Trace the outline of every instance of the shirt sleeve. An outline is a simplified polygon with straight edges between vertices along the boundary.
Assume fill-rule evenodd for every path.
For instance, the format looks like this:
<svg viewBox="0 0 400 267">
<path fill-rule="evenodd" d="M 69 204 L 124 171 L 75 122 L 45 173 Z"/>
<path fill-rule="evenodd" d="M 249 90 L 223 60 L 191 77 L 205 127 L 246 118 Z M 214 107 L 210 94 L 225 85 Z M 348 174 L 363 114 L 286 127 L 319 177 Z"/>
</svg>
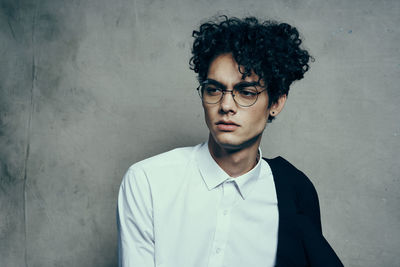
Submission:
<svg viewBox="0 0 400 267">
<path fill-rule="evenodd" d="M 144 172 L 139 168 L 132 166 L 127 172 L 124 177 L 120 187 L 118 198 L 117 219 L 118 235 L 119 267 L 155 267 L 154 252 L 154 242 L 153 219 L 152 199 L 151 190 L 148 180 Z"/>
</svg>

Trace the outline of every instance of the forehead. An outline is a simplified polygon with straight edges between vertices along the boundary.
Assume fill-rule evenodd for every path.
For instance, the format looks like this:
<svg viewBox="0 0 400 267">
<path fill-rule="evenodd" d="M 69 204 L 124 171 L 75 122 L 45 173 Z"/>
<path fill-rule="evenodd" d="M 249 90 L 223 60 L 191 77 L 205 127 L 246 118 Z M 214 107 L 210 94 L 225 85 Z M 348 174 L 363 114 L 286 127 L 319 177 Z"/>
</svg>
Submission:
<svg viewBox="0 0 400 267">
<path fill-rule="evenodd" d="M 211 61 L 207 74 L 207 78 L 215 80 L 227 86 L 232 85 L 232 86 L 240 82 L 245 81 L 251 82 L 258 81 L 259 77 L 254 72 L 249 76 L 242 79 L 243 75 L 239 70 L 239 66 L 231 54 L 221 54 Z"/>
</svg>

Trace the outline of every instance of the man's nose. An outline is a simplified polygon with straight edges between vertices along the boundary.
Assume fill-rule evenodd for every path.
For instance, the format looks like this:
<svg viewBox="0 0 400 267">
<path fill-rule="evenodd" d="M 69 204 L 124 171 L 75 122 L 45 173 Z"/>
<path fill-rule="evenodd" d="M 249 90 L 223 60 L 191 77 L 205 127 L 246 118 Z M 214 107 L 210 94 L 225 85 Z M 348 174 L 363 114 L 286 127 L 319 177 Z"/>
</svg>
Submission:
<svg viewBox="0 0 400 267">
<path fill-rule="evenodd" d="M 222 98 L 220 103 L 221 109 L 224 113 L 234 112 L 235 114 L 237 107 L 237 105 L 234 99 L 234 94 L 232 90 L 225 90 L 223 93 Z"/>
</svg>

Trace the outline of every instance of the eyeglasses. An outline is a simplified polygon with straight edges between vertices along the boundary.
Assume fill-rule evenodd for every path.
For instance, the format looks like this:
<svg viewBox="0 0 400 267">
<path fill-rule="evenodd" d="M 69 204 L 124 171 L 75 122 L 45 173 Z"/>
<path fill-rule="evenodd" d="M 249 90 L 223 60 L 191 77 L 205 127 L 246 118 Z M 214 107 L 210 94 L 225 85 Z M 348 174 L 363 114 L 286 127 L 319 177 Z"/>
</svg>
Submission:
<svg viewBox="0 0 400 267">
<path fill-rule="evenodd" d="M 219 103 L 227 92 L 231 93 L 234 100 L 238 105 L 244 107 L 248 107 L 254 105 L 256 102 L 260 93 L 267 89 L 260 90 L 262 91 L 257 90 L 257 85 L 260 84 L 256 82 L 248 83 L 240 83 L 234 86 L 232 90 L 226 90 L 225 86 L 213 80 L 206 80 L 197 88 L 200 98 L 201 96 L 202 101 L 208 104 L 214 104 Z"/>
</svg>

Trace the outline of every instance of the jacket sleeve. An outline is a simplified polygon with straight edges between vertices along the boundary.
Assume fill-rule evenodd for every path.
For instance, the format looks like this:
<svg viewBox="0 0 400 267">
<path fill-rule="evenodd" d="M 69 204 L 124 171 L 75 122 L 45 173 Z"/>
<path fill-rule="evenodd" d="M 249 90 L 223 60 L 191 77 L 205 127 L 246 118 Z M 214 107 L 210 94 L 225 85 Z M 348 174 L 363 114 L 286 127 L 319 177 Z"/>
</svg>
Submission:
<svg viewBox="0 0 400 267">
<path fill-rule="evenodd" d="M 154 267 L 154 239 L 153 222 L 152 199 L 150 186 L 145 173 L 134 165 L 127 172 L 124 177 L 120 187 L 118 198 L 117 219 L 118 235 L 119 267 Z"/>
<path fill-rule="evenodd" d="M 299 214 L 302 214 L 308 217 L 310 221 L 315 227 L 318 233 L 322 235 L 322 230 L 320 213 L 320 209 L 318 195 L 316 189 L 312 183 L 302 172 L 298 171 L 301 178 L 302 183 L 299 187 L 297 191 L 297 200 L 298 210 Z"/>
<path fill-rule="evenodd" d="M 340 260 L 323 235 L 322 230 L 321 223 L 319 202 L 317 192 L 314 186 L 307 176 L 288 162 L 282 158 L 278 158 L 282 161 L 282 166 L 284 166 L 286 177 L 291 177 L 288 183 L 293 185 L 295 194 L 295 200 L 297 213 L 295 215 L 294 221 L 296 221 L 297 227 L 300 233 L 306 256 L 311 267 L 344 267 Z"/>
<path fill-rule="evenodd" d="M 327 241 L 324 237 L 315 226 L 314 224 L 308 216 L 300 214 L 298 214 L 296 219 L 301 231 L 303 243 L 305 250 L 305 252 L 311 267 L 343 267 L 343 265 L 338 257 Z"/>
<path fill-rule="evenodd" d="M 301 172 L 297 170 L 300 174 L 301 178 L 301 185 L 299 185 L 297 192 L 297 202 L 298 208 L 297 221 L 302 233 L 303 239 L 303 246 L 304 244 L 306 254 L 311 266 L 316 267 L 344 267 L 340 260 L 323 235 L 322 230 L 321 223 L 319 202 L 317 192 L 311 181 Z"/>
</svg>

